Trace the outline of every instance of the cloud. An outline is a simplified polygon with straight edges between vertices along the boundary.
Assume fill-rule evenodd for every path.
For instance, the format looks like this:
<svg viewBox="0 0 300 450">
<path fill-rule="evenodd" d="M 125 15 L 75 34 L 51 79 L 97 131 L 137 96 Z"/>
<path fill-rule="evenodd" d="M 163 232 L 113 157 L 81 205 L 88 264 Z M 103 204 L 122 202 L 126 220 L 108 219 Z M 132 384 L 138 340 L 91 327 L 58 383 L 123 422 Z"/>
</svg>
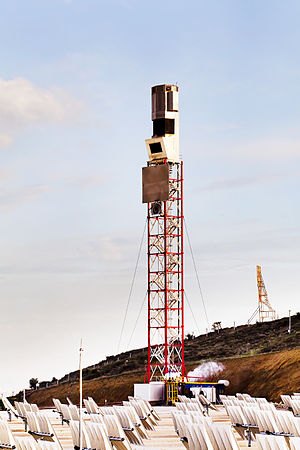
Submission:
<svg viewBox="0 0 300 450">
<path fill-rule="evenodd" d="M 101 234 L 103 235 L 94 236 L 89 239 L 82 238 L 76 239 L 78 256 L 81 261 L 92 261 L 97 264 L 101 261 L 106 263 L 109 262 L 119 262 L 123 261 L 124 256 L 124 252 L 127 242 L 122 241 L 122 239 L 119 239 L 107 234 Z"/>
<path fill-rule="evenodd" d="M 272 174 L 262 174 L 248 177 L 244 177 L 228 178 L 217 180 L 206 185 L 200 188 L 200 191 L 211 191 L 218 190 L 231 189 L 238 188 L 253 184 L 261 183 L 272 180 L 287 177 L 294 176 L 298 176 L 300 173 L 300 171 L 295 171 L 293 172 L 282 173 Z"/>
<path fill-rule="evenodd" d="M 251 265 L 253 261 L 263 261 L 274 265 L 281 264 L 294 264 L 299 265 L 299 256 L 300 234 L 298 228 L 274 228 L 268 227 L 264 229 L 261 227 L 254 228 L 250 222 L 243 230 L 238 227 L 234 228 L 231 233 L 222 234 L 218 239 L 208 237 L 206 241 L 196 245 L 194 248 L 195 259 L 199 261 L 199 268 L 202 273 L 212 273 L 212 269 L 217 271 L 231 270 L 233 267 L 240 268 Z M 190 264 L 189 256 L 187 254 L 186 259 L 186 265 Z M 186 272 L 191 276 L 191 272 Z"/>
<path fill-rule="evenodd" d="M 41 196 L 45 193 L 49 191 L 48 187 L 44 185 L 35 185 L 33 186 L 26 186 L 15 189 L 14 190 L 0 189 L 0 213 L 5 213 L 15 209 L 22 205 L 30 203 Z"/>
<path fill-rule="evenodd" d="M 7 134 L 4 134 L 0 133 L 0 148 L 6 148 L 12 146 L 13 142 L 13 137 Z"/>
<path fill-rule="evenodd" d="M 258 177 L 253 176 L 255 177 L 245 177 L 231 178 L 223 179 L 212 182 L 201 188 L 200 187 L 200 191 L 208 191 L 221 190 L 240 187 L 251 184 L 255 183 L 261 180 L 262 177 Z"/>
<path fill-rule="evenodd" d="M 212 133 L 223 131 L 232 130 L 236 130 L 240 128 L 240 127 L 238 124 L 231 122 L 222 123 L 210 125 L 205 125 L 199 126 L 199 129 L 202 131 Z"/>
<path fill-rule="evenodd" d="M 56 88 L 44 89 L 37 86 L 28 80 L 23 78 L 17 78 L 10 80 L 5 80 L 0 78 L 0 147 L 8 147 L 12 145 L 14 132 L 24 127 L 36 124 L 65 123 L 77 119 L 80 115 L 83 105 L 80 101 L 76 100 L 72 96 L 62 89 Z"/>
<path fill-rule="evenodd" d="M 240 158 L 248 158 L 253 159 L 262 158 L 271 159 L 291 158 L 300 157 L 300 140 L 297 139 L 267 138 L 266 139 L 250 141 L 250 142 L 241 143 L 237 146 L 234 146 L 230 151 L 233 156 Z"/>
<path fill-rule="evenodd" d="M 128 247 L 131 247 L 131 241 L 123 241 L 108 234 L 85 236 L 72 236 L 64 239 L 52 240 L 37 244 L 38 243 L 27 244 L 23 246 L 6 245 L 2 250 L 0 262 L 0 273 L 5 275 L 39 274 L 57 274 L 61 275 L 78 274 L 85 275 L 100 274 L 107 280 L 111 273 L 115 277 L 115 264 L 118 264 L 119 273 L 118 278 L 122 277 L 121 268 L 128 268 L 128 263 L 131 271 L 131 260 L 128 260 Z M 128 274 L 126 271 L 126 279 L 128 279 Z"/>
<path fill-rule="evenodd" d="M 15 175 L 13 171 L 6 169 L 0 169 L 0 186 L 5 184 L 13 178 L 14 178 Z"/>
<path fill-rule="evenodd" d="M 101 186 L 105 183 L 106 179 L 107 178 L 101 175 L 88 175 L 86 176 L 74 176 L 67 178 L 66 183 L 67 185 L 79 188 L 80 189 L 89 189 L 94 187 Z"/>
</svg>

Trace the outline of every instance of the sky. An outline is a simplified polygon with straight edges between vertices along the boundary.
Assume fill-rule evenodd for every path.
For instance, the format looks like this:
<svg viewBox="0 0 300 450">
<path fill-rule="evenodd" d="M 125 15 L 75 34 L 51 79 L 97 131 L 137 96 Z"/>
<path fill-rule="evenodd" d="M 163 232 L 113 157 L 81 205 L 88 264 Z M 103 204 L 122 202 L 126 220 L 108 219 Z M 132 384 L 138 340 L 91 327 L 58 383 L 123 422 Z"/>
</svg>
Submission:
<svg viewBox="0 0 300 450">
<path fill-rule="evenodd" d="M 202 333 L 215 321 L 221 321 L 223 326 L 246 323 L 257 306 L 256 265 L 260 264 L 271 304 L 280 317 L 300 311 L 300 223 L 299 200 L 300 150 L 300 31 L 299 27 L 300 5 L 298 1 L 256 0 L 166 1 L 122 0 L 5 0 L 1 2 L 0 31 L 0 362 L 0 392 L 18 391 L 26 387 L 31 376 L 48 381 L 78 368 L 79 339 L 83 339 L 85 367 L 122 351 L 147 346 L 146 306 L 142 307 L 147 285 L 145 240 L 142 249 L 120 346 L 120 334 L 146 216 L 146 208 L 141 202 L 141 168 L 146 164 L 147 154 L 144 140 L 151 137 L 150 92 L 153 84 L 178 83 L 180 104 L 180 150 L 184 163 L 184 211 L 208 317 L 207 323 L 188 244 L 185 248 L 185 285 L 187 297 L 185 324 L 186 332 Z"/>
</svg>

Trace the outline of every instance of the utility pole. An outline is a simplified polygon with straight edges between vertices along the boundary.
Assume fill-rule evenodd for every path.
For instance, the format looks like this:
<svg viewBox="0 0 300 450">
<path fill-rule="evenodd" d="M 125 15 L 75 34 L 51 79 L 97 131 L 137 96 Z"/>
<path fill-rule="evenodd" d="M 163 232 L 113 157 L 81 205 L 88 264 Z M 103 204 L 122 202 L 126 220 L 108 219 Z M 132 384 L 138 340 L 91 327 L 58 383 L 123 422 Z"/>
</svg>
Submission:
<svg viewBox="0 0 300 450">
<path fill-rule="evenodd" d="M 79 436 L 80 450 L 82 450 L 83 446 L 82 437 L 82 393 L 82 354 L 83 350 L 82 343 L 82 338 L 81 340 L 79 352 L 79 392 L 80 396 L 79 413 Z"/>
<path fill-rule="evenodd" d="M 290 335 L 291 331 L 291 310 L 289 310 L 289 325 L 288 332 Z"/>
</svg>

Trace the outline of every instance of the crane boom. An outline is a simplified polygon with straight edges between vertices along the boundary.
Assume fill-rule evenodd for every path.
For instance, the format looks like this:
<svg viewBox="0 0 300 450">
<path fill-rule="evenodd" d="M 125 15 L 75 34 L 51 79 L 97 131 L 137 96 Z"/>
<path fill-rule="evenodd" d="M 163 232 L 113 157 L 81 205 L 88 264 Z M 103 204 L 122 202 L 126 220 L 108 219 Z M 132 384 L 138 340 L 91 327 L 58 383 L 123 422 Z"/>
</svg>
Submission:
<svg viewBox="0 0 300 450">
<path fill-rule="evenodd" d="M 258 306 L 248 321 L 248 326 L 252 322 L 254 318 L 258 315 L 258 321 L 261 322 L 268 321 L 276 319 L 276 311 L 272 308 L 270 303 L 268 297 L 267 291 L 265 286 L 261 270 L 261 266 L 257 266 L 257 277 L 258 299 Z"/>
<path fill-rule="evenodd" d="M 264 282 L 261 270 L 261 266 L 257 266 L 257 276 L 258 298 L 258 308 L 259 322 L 262 322 L 266 320 L 275 320 L 276 316 L 276 314 L 275 310 L 271 307 L 271 305 L 269 301 L 267 291 Z"/>
</svg>

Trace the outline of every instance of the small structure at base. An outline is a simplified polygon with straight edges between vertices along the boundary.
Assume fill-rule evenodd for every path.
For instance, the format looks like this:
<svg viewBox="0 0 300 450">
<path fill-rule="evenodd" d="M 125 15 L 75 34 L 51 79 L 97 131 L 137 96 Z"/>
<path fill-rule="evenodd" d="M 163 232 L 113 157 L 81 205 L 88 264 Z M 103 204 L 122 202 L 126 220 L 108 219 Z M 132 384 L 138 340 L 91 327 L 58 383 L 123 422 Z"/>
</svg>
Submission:
<svg viewBox="0 0 300 450">
<path fill-rule="evenodd" d="M 134 385 L 134 397 L 139 397 L 145 400 L 152 402 L 163 402 L 165 399 L 165 383 L 163 382 L 149 382 L 151 383 L 135 384 Z"/>
</svg>

